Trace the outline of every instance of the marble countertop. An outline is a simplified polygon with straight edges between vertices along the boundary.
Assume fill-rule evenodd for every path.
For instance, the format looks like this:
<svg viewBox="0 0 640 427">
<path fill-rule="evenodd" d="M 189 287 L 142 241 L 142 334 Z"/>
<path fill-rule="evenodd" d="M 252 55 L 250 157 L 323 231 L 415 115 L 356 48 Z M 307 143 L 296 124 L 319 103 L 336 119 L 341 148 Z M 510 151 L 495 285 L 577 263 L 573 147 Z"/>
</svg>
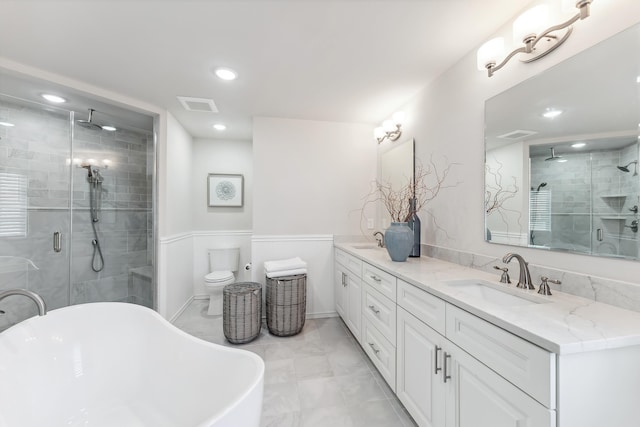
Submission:
<svg viewBox="0 0 640 427">
<path fill-rule="evenodd" d="M 560 355 L 640 345 L 640 313 L 557 291 L 550 296 L 540 296 L 535 289 L 530 291 L 514 288 L 518 278 L 512 278 L 513 285 L 499 284 L 500 272 L 493 274 L 428 257 L 410 258 L 405 262 L 393 262 L 385 249 L 366 247 L 360 243 L 335 243 L 335 247 L 340 249 L 452 304 L 523 338 L 549 351 Z M 489 282 L 497 287 L 508 287 L 510 293 L 534 298 L 541 303 L 527 305 L 507 306 L 488 302 L 447 284 L 448 281 L 474 279 Z"/>
</svg>

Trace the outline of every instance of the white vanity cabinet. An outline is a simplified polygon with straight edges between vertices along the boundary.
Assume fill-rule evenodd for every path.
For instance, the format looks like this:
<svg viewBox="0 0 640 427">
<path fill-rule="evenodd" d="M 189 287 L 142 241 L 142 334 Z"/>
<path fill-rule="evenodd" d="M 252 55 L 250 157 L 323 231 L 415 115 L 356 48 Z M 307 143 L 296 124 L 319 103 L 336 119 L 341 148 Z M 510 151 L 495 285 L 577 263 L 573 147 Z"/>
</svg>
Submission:
<svg viewBox="0 0 640 427">
<path fill-rule="evenodd" d="M 394 393 L 396 388 L 396 277 L 363 261 L 362 270 L 362 279 L 363 283 L 362 304 L 363 325 L 362 344 L 365 351 Z"/>
<path fill-rule="evenodd" d="M 456 279 L 458 268 L 462 277 L 469 277 L 470 270 L 438 260 L 415 260 L 405 263 L 392 263 L 380 252 L 353 252 L 336 247 L 336 308 L 367 354 L 420 427 L 639 427 L 640 420 L 640 316 L 636 313 L 566 294 L 554 295 L 542 305 L 508 306 L 490 305 L 469 297 L 460 298 L 458 293 L 441 282 Z"/>
<path fill-rule="evenodd" d="M 549 370 L 554 359 L 551 354 L 511 334 L 485 322 L 405 282 L 398 280 L 398 298 L 397 339 L 397 395 L 419 426 L 438 427 L 510 427 L 521 426 L 550 427 L 555 425 L 555 411 L 548 408 L 508 381 L 504 377 L 520 379 L 526 377 L 531 381 L 519 383 L 529 392 L 540 390 L 539 384 L 551 384 Z M 489 368 L 454 343 L 460 341 L 473 350 L 474 355 L 493 362 L 496 371 Z M 536 370 L 547 361 L 547 371 Z M 468 316 L 474 317 L 480 327 Z M 453 340 L 448 337 L 453 330 Z"/>
<path fill-rule="evenodd" d="M 362 328 L 362 280 L 361 282 L 362 261 L 343 251 L 335 248 L 334 290 L 336 305 L 336 310 L 357 340 L 361 342 Z"/>
</svg>

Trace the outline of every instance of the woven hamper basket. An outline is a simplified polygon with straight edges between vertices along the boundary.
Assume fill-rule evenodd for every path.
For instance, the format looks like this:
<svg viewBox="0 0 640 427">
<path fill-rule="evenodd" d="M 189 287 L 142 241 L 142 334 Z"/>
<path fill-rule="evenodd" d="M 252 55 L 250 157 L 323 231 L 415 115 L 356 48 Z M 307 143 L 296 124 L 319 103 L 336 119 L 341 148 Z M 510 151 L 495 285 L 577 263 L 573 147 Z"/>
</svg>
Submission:
<svg viewBox="0 0 640 427">
<path fill-rule="evenodd" d="M 267 325 L 271 334 L 278 336 L 289 336 L 297 334 L 301 331 L 305 323 L 306 311 L 306 282 L 307 278 L 306 274 L 297 275 L 274 278 L 266 278 L 266 299 Z"/>
<path fill-rule="evenodd" d="M 262 288 L 259 283 L 251 282 L 241 282 L 225 286 L 223 290 L 223 328 L 224 334 L 228 341 L 234 344 L 240 344 L 249 342 L 258 337 L 261 329 L 262 305 Z"/>
</svg>

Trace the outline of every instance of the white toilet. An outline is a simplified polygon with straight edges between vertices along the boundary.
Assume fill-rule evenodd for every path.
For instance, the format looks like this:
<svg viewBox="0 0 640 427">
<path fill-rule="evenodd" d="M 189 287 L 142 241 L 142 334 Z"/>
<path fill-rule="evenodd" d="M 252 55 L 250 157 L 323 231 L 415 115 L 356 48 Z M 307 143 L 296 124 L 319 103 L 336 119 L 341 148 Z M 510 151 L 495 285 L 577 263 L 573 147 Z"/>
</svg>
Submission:
<svg viewBox="0 0 640 427">
<path fill-rule="evenodd" d="M 236 281 L 234 274 L 238 269 L 240 248 L 227 248 L 225 249 L 208 249 L 209 267 L 210 273 L 205 276 L 204 281 L 204 285 L 205 291 L 211 296 L 207 315 L 222 315 L 223 311 L 223 287 Z"/>
</svg>

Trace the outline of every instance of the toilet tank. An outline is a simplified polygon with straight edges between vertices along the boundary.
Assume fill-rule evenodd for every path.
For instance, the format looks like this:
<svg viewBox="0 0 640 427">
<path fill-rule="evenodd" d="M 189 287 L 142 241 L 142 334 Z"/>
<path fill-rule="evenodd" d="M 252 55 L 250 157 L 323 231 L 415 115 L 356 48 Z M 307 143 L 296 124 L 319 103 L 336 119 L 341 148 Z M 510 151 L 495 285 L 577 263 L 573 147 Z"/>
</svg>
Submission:
<svg viewBox="0 0 640 427">
<path fill-rule="evenodd" d="M 224 248 L 222 249 L 208 249 L 209 263 L 209 272 L 218 271 L 230 271 L 234 272 L 238 270 L 240 248 Z"/>
</svg>

